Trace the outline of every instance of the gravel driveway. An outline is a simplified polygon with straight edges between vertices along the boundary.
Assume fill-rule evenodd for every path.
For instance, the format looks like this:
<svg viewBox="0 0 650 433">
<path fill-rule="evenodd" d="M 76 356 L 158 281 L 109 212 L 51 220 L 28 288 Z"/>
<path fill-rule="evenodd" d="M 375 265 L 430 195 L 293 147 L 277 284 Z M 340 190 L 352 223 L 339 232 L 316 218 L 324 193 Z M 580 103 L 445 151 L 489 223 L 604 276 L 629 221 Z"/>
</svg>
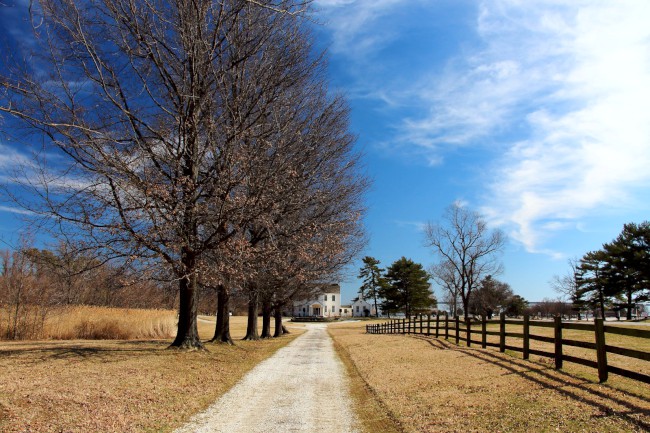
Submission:
<svg viewBox="0 0 650 433">
<path fill-rule="evenodd" d="M 327 324 L 307 324 L 307 332 L 250 371 L 243 379 L 205 411 L 193 417 L 187 425 L 177 430 L 176 433 L 203 432 L 243 433 L 264 432 L 357 432 L 357 421 L 352 409 L 352 404 L 348 391 L 348 383 L 343 365 L 334 351 L 332 341 L 326 330 Z"/>
</svg>

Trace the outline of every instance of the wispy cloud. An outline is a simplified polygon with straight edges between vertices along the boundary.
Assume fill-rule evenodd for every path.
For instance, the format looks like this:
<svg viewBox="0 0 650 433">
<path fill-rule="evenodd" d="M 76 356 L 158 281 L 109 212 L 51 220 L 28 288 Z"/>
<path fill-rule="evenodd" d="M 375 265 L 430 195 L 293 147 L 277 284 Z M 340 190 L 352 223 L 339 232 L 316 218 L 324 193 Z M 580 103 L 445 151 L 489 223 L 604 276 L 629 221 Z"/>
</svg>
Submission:
<svg viewBox="0 0 650 433">
<path fill-rule="evenodd" d="M 432 165 L 443 163 L 450 149 L 474 147 L 498 157 L 483 167 L 484 183 L 478 189 L 484 204 L 482 210 L 494 222 L 503 226 L 529 251 L 556 256 L 561 255 L 548 247 L 550 239 L 559 232 L 580 227 L 585 216 L 604 211 L 615 213 L 644 202 L 650 182 L 650 4 L 645 0 L 611 2 L 599 0 L 577 0 L 569 2 L 558 0 L 486 0 L 479 4 L 473 28 L 477 40 L 462 46 L 462 52 L 421 72 L 418 79 L 407 85 L 389 77 L 373 94 L 376 100 L 391 108 L 410 107 L 409 114 L 394 122 L 395 133 L 387 142 L 396 151 L 421 154 Z M 403 5 L 397 0 L 351 2 L 321 0 L 322 5 L 347 11 L 345 17 L 334 24 L 335 49 L 344 51 L 352 59 L 359 55 L 357 48 L 368 55 L 379 51 L 401 28 L 390 27 L 384 32 L 377 23 Z M 354 40 L 368 40 L 355 48 L 347 46 Z M 377 80 L 364 77 L 365 81 L 376 85 Z"/>
<path fill-rule="evenodd" d="M 25 209 L 19 208 L 0 205 L 0 212 L 5 212 L 22 215 L 33 215 L 33 212 L 30 211 Z"/>
<path fill-rule="evenodd" d="M 410 228 L 418 232 L 424 232 L 426 226 L 426 222 L 416 221 L 402 221 L 398 220 L 394 222 L 398 227 L 403 228 Z"/>
<path fill-rule="evenodd" d="M 325 19 L 328 28 L 332 31 L 333 37 L 331 51 L 353 58 L 357 61 L 360 61 L 386 42 L 396 36 L 392 31 L 377 32 L 376 21 L 390 16 L 398 7 L 414 1 L 400 0 L 317 0 L 315 4 L 319 12 L 319 16 Z"/>
<path fill-rule="evenodd" d="M 643 197 L 647 196 L 650 179 L 650 69 L 650 7 L 646 1 L 608 2 L 577 2 L 565 7 L 556 2 L 536 2 L 534 7 L 514 1 L 502 1 L 497 14 L 485 10 L 480 23 L 492 44 L 491 53 L 508 52 L 513 59 L 525 59 L 527 75 L 545 77 L 546 88 L 533 84 L 536 93 L 527 106 L 506 110 L 510 123 L 521 122 L 529 129 L 526 137 L 512 144 L 507 152 L 496 163 L 485 210 L 496 220 L 511 226 L 513 237 L 521 242 L 528 251 L 550 253 L 544 248 L 545 240 L 555 232 L 577 225 L 580 219 L 593 212 L 622 210 L 643 199 L 635 193 L 645 186 Z M 517 31 L 517 45 L 502 37 Z M 506 17 L 519 17 L 517 26 Z M 516 29 L 521 23 L 525 24 L 523 31 Z"/>
</svg>

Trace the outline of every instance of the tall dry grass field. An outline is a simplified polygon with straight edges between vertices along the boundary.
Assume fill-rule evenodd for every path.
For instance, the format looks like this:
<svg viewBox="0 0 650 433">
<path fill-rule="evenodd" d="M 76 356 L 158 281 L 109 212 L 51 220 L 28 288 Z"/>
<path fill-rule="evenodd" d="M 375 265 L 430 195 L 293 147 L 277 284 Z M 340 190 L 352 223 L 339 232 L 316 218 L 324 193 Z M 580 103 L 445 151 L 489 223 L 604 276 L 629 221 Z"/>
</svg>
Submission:
<svg viewBox="0 0 650 433">
<path fill-rule="evenodd" d="M 550 362 L 525 361 L 494 350 L 462 347 L 433 337 L 365 334 L 365 322 L 336 324 L 330 327 L 330 332 L 343 356 L 349 358 L 359 376 L 369 391 L 404 432 L 492 431 L 507 432 L 538 431 L 588 432 L 641 432 L 650 429 L 650 388 L 640 383 L 632 389 L 614 379 L 609 384 L 600 384 L 579 375 L 555 370 Z"/>
<path fill-rule="evenodd" d="M 176 331 L 176 313 L 170 310 L 128 309 L 88 306 L 74 306 L 53 310 L 46 321 L 41 339 L 71 340 L 76 339 L 130 340 L 137 339 L 163 339 L 172 338 Z"/>
</svg>

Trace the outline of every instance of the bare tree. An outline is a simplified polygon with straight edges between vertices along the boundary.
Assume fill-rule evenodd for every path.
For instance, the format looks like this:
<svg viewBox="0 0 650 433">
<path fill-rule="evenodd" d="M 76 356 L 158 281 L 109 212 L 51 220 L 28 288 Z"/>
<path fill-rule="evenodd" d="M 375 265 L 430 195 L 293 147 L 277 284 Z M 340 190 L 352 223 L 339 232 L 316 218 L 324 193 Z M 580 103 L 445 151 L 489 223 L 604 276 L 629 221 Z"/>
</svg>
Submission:
<svg viewBox="0 0 650 433">
<path fill-rule="evenodd" d="M 449 306 L 449 311 L 450 315 L 454 316 L 457 314 L 458 306 L 462 284 L 462 279 L 459 274 L 455 272 L 455 268 L 452 263 L 445 261 L 430 266 L 430 274 L 432 278 L 443 290 L 443 298 Z"/>
<path fill-rule="evenodd" d="M 503 233 L 499 230 L 490 230 L 482 216 L 476 212 L 454 203 L 445 211 L 442 224 L 436 224 L 428 223 L 425 229 L 426 245 L 432 247 L 439 260 L 432 270 L 437 281 L 442 283 L 449 291 L 457 291 L 462 301 L 465 318 L 468 319 L 470 300 L 472 292 L 482 279 L 489 275 L 496 275 L 502 270 L 502 266 L 498 256 L 504 246 L 505 240 Z"/>
<path fill-rule="evenodd" d="M 554 275 L 550 282 L 551 287 L 565 300 L 573 300 L 579 287 L 577 278 L 579 265 L 579 261 L 576 257 L 568 260 L 569 269 L 565 275 Z"/>
<path fill-rule="evenodd" d="M 40 15 L 38 31 L 44 55 L 24 68 L 14 67 L 7 76 L 0 77 L 0 112 L 12 116 L 6 127 L 27 127 L 26 139 L 39 139 L 46 149 L 32 166 L 22 168 L 24 190 L 13 195 L 25 206 L 58 227 L 81 236 L 112 257 L 165 262 L 180 285 L 178 331 L 172 347 L 201 348 L 196 321 L 199 277 L 214 265 L 207 255 L 237 236 L 252 221 L 270 231 L 277 194 L 269 194 L 281 179 L 283 164 L 265 164 L 272 159 L 282 160 L 269 143 L 296 142 L 296 136 L 285 138 L 285 125 L 296 121 L 284 114 L 290 112 L 291 90 L 299 80 L 310 82 L 312 64 L 301 62 L 310 48 L 296 49 L 305 36 L 294 22 L 308 2 L 291 1 L 257 2 L 242 0 L 219 2 L 179 0 L 164 4 L 132 0 L 92 0 L 80 5 L 73 0 L 43 0 L 35 10 Z M 328 113 L 337 116 L 333 103 L 308 119 L 315 121 Z M 295 110 L 295 119 L 304 119 L 304 111 Z M 21 197 L 37 197 L 32 202 Z"/>
</svg>

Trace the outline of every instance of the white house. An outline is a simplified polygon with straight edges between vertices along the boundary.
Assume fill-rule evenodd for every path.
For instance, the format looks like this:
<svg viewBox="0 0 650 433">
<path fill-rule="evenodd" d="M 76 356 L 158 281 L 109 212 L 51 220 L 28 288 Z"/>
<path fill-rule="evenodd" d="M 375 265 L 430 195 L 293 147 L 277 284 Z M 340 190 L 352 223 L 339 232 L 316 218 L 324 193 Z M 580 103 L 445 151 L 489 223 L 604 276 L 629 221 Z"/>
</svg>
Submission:
<svg viewBox="0 0 650 433">
<path fill-rule="evenodd" d="M 351 305 L 352 309 L 352 317 L 364 317 L 375 316 L 376 312 L 374 304 L 367 301 L 360 295 Z M 381 317 L 382 312 L 380 307 L 378 304 L 377 308 L 379 309 L 379 314 Z"/>
<path fill-rule="evenodd" d="M 300 300 L 294 300 L 292 313 L 294 317 L 341 317 L 341 309 L 340 288 L 339 284 L 326 284 L 317 286 L 312 299 Z"/>
<path fill-rule="evenodd" d="M 343 318 L 347 318 L 352 317 L 353 312 L 352 305 L 341 305 L 340 308 L 340 317 Z"/>
</svg>

